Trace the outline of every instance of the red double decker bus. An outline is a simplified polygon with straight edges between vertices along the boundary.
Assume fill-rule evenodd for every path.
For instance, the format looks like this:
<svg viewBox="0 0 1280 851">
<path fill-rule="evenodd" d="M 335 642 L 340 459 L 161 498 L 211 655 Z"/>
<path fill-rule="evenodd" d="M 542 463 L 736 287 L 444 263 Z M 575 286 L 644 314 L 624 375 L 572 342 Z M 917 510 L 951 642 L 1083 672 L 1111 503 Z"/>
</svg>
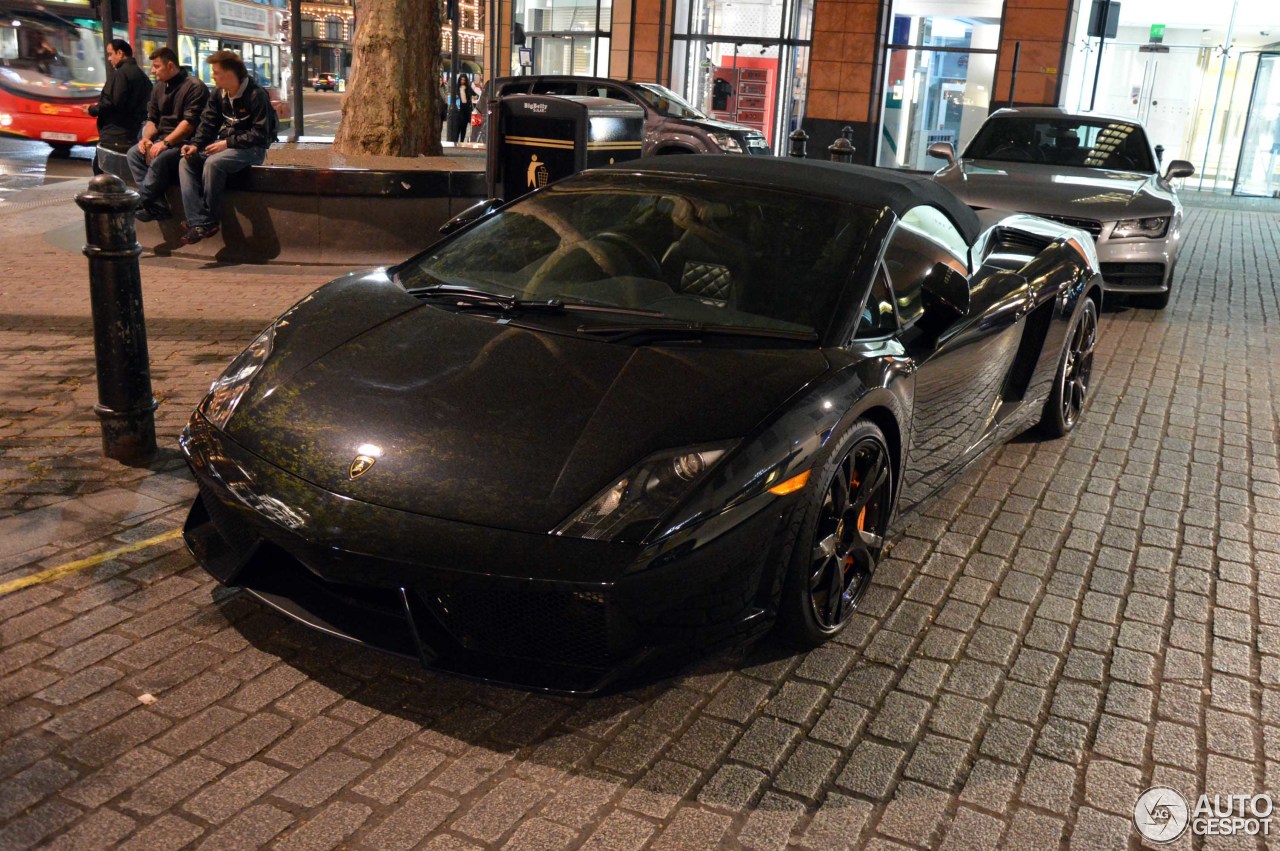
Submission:
<svg viewBox="0 0 1280 851">
<path fill-rule="evenodd" d="M 85 110 L 97 100 L 107 74 L 101 26 L 90 0 L 0 0 L 0 135 L 40 141 L 65 151 L 76 145 L 95 144 L 98 138 L 96 122 Z M 239 51 L 256 80 L 266 88 L 283 125 L 291 117 L 290 103 L 283 98 L 282 69 L 288 65 L 289 49 L 282 41 L 283 12 L 279 7 L 242 0 L 185 0 L 179 3 L 179 60 L 211 84 L 206 58 L 221 48 Z M 115 36 L 130 40 L 145 71 L 149 52 L 165 43 L 164 0 L 127 0 L 128 20 L 116 23 Z"/>
<path fill-rule="evenodd" d="M 95 143 L 98 137 L 95 119 L 87 115 L 86 108 L 97 101 L 107 70 L 100 25 L 89 3 L 36 2 L 27 0 L 0 0 L 0 135 L 43 141 L 64 151 L 74 145 Z"/>
</svg>

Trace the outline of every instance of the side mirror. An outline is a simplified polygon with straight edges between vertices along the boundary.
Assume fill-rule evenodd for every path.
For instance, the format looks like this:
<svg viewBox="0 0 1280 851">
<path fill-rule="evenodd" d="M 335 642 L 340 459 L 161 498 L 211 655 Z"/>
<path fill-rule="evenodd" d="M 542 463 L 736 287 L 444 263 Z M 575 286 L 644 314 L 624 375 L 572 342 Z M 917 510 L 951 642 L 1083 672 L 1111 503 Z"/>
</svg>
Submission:
<svg viewBox="0 0 1280 851">
<path fill-rule="evenodd" d="M 1164 176 L 1166 180 L 1177 178 L 1189 177 L 1195 174 L 1195 169 L 1193 164 L 1186 160 L 1172 160 Z"/>
<path fill-rule="evenodd" d="M 945 311 L 959 317 L 967 314 L 970 307 L 970 292 L 967 279 L 945 264 L 938 263 L 925 278 L 922 284 L 926 313 Z"/>
<path fill-rule="evenodd" d="M 944 142 L 938 142 L 929 146 L 927 150 L 927 154 L 932 157 L 947 160 L 950 165 L 955 165 L 956 161 L 955 152 L 953 147 L 950 143 Z"/>
<path fill-rule="evenodd" d="M 502 199 L 491 198 L 480 202 L 468 208 L 445 223 L 438 231 L 443 235 L 448 235 L 476 222 L 493 215 L 504 203 Z"/>
</svg>

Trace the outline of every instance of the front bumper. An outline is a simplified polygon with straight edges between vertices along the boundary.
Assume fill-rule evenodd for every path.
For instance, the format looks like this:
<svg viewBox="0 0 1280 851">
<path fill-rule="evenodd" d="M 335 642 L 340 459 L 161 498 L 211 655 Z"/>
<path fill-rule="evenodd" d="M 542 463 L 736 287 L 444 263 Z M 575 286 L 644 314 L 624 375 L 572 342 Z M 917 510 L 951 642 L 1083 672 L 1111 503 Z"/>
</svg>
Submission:
<svg viewBox="0 0 1280 851">
<path fill-rule="evenodd" d="M 1135 239 L 1113 240 L 1106 235 L 1115 224 L 1107 221 L 1103 226 L 1103 235 L 1095 242 L 1106 292 L 1148 294 L 1161 293 L 1169 289 L 1176 261 L 1180 234 L 1175 226 L 1163 239 Z"/>
<path fill-rule="evenodd" d="M 318 630 L 465 676 L 527 688 L 566 693 L 596 693 L 653 657 L 749 637 L 768 627 L 777 580 L 766 571 L 780 516 L 778 500 L 742 507 L 740 516 L 716 518 L 721 531 L 661 549 L 484 528 L 360 502 L 326 492 L 260 459 L 219 432 L 197 412 L 179 441 L 200 489 L 183 531 L 188 546 L 199 563 L 223 584 L 239 586 L 280 611 Z"/>
<path fill-rule="evenodd" d="M 95 119 L 88 116 L 77 106 L 42 105 L 48 108 L 48 112 L 22 111 L 0 107 L 0 135 L 57 144 L 94 144 L 99 137 Z"/>
</svg>

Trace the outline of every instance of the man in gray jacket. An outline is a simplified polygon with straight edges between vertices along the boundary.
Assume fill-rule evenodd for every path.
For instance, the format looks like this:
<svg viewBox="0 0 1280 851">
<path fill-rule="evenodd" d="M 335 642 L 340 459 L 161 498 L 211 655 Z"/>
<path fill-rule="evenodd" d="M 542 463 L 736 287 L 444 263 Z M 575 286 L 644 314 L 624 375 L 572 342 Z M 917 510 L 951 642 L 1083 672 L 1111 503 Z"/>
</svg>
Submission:
<svg viewBox="0 0 1280 851">
<path fill-rule="evenodd" d="M 177 180 L 182 145 L 195 131 L 209 96 L 208 88 L 202 81 L 178 65 L 178 57 L 170 47 L 159 47 L 150 56 L 152 73 L 160 83 L 153 90 L 147 106 L 147 121 L 143 128 L 140 142 L 128 150 L 128 164 L 141 197 L 140 207 L 135 217 L 142 222 L 168 219 L 173 217 L 166 198 L 166 189 Z"/>
<path fill-rule="evenodd" d="M 196 133 L 182 149 L 183 161 L 179 171 L 183 202 L 188 228 L 181 241 L 190 245 L 219 232 L 219 213 L 227 177 L 231 174 L 264 162 L 268 148 L 276 139 L 277 116 L 265 90 L 250 78 L 244 62 L 235 51 L 221 50 L 208 58 L 217 90 L 210 95 Z"/>
</svg>

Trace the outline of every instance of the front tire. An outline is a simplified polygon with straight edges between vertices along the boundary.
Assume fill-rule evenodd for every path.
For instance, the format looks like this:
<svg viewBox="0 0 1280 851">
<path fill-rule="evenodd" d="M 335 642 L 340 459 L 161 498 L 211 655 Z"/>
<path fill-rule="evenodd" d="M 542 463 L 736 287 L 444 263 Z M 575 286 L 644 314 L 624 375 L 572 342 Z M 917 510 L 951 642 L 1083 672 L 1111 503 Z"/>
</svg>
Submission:
<svg viewBox="0 0 1280 851">
<path fill-rule="evenodd" d="M 886 439 L 877 424 L 863 418 L 833 443 L 827 460 L 812 472 L 807 489 L 807 500 L 796 507 L 792 520 L 795 535 L 789 554 L 778 614 L 778 629 L 785 639 L 801 647 L 817 647 L 846 628 L 882 555 L 893 507 L 893 467 Z"/>
<path fill-rule="evenodd" d="M 1041 418 L 1042 431 L 1050 438 L 1063 437 L 1075 428 L 1087 402 L 1098 330 L 1098 314 L 1096 302 L 1087 296 L 1067 336 L 1067 345 L 1055 374 L 1054 387 Z"/>
</svg>

